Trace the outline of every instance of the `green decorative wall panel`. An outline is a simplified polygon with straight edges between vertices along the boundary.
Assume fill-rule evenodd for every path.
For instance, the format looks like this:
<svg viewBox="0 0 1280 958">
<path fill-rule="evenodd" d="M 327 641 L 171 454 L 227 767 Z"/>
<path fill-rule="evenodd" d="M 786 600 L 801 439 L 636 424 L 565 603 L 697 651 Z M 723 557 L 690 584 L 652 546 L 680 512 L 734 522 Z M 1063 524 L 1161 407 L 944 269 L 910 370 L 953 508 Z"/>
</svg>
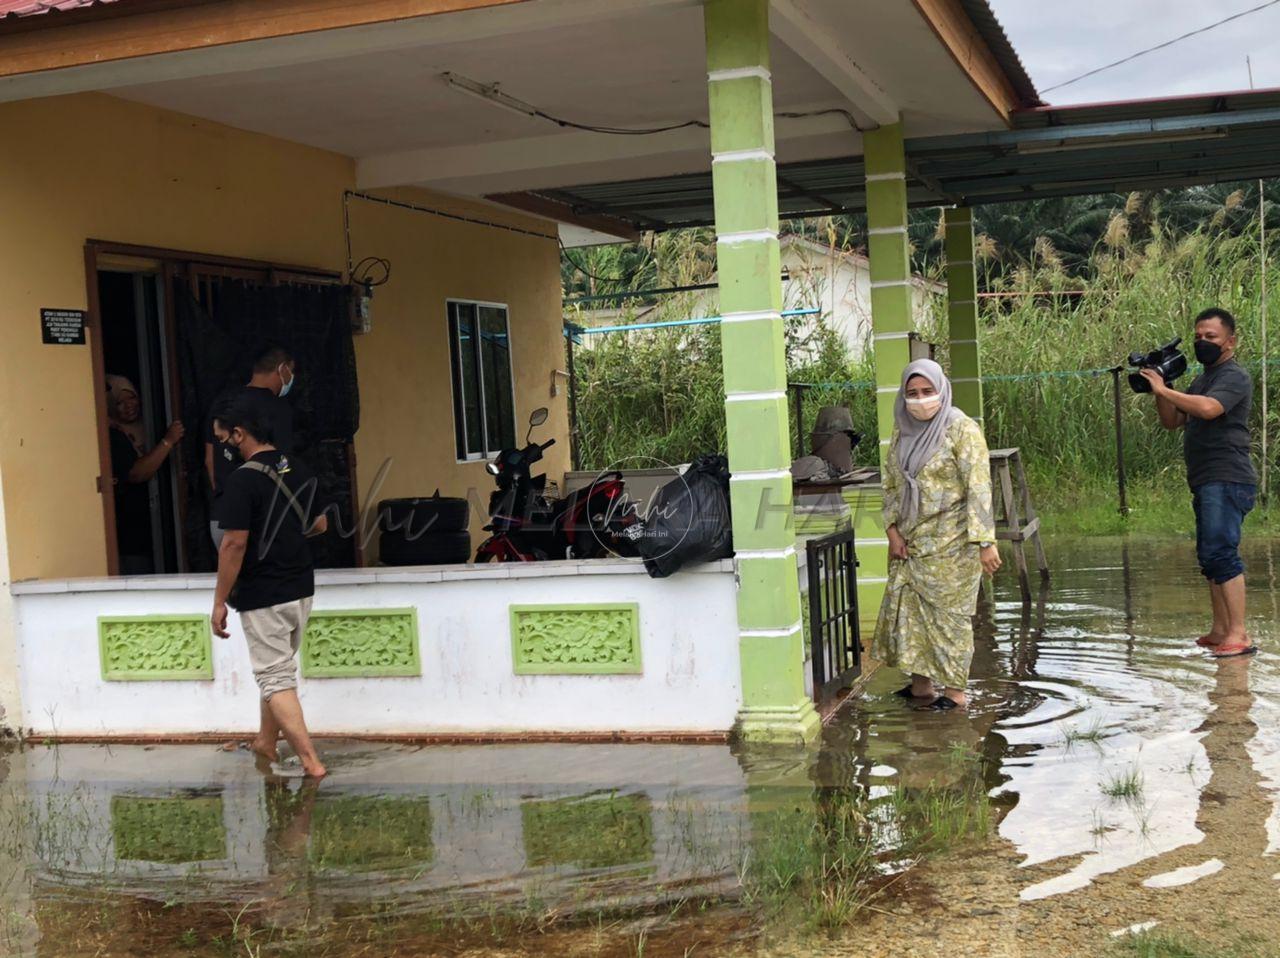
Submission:
<svg viewBox="0 0 1280 958">
<path fill-rule="evenodd" d="M 100 661 L 103 679 L 107 681 L 169 680 L 213 680 L 213 672 L 210 624 L 203 615 L 141 615 L 137 616 L 106 616 L 98 618 Z"/>
<path fill-rule="evenodd" d="M 302 674 L 308 678 L 380 677 L 417 676 L 421 674 L 416 610 L 412 608 L 355 610 L 328 610 L 312 612 L 303 640 L 302 653 Z"/>
<path fill-rule="evenodd" d="M 653 857 L 652 803 L 646 794 L 599 793 L 549 800 L 526 801 L 521 807 L 523 845 L 528 867 L 569 866 L 583 868 L 601 868 L 648 863 Z"/>
<path fill-rule="evenodd" d="M 639 630 L 639 609 L 635 603 L 611 604 L 537 605 L 515 605 L 510 608 L 514 671 L 518 674 L 591 674 L 638 673 L 642 672 Z"/>
<path fill-rule="evenodd" d="M 203 796 L 156 798 L 121 795 L 113 795 L 110 802 L 112 835 L 117 859 L 169 864 L 218 860 L 227 858 L 222 796 Z"/>
</svg>

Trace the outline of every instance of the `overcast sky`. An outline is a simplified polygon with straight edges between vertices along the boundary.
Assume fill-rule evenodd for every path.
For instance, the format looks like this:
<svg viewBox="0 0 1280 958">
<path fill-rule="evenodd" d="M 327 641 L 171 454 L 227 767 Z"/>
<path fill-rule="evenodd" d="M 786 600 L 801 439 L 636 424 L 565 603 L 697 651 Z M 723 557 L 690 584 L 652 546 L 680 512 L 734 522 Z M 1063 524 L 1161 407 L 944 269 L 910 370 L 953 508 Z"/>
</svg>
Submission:
<svg viewBox="0 0 1280 958">
<path fill-rule="evenodd" d="M 1257 88 L 1280 87 L 1280 3 L 1079 82 L 1044 93 L 1047 88 L 1085 72 L 1230 15 L 1259 5 L 1264 0 L 1072 0 L 1063 3 L 1040 0 L 989 0 L 1030 75 L 1046 101 L 1055 104 L 1077 103 L 1249 89 L 1246 55 L 1251 58 L 1254 83 Z"/>
</svg>

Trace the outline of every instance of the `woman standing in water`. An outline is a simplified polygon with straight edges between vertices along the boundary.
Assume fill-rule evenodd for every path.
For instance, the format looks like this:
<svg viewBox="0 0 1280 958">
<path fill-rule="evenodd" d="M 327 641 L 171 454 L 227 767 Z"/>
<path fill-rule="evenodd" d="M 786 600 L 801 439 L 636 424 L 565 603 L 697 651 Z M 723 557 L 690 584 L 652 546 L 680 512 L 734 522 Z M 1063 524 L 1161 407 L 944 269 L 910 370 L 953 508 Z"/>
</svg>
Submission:
<svg viewBox="0 0 1280 958">
<path fill-rule="evenodd" d="M 872 657 L 911 674 L 911 683 L 896 694 L 923 701 L 917 709 L 940 711 L 963 707 L 974 643 L 972 621 L 982 574 L 996 572 L 1001 563 L 995 541 L 988 448 L 979 425 L 952 404 L 952 386 L 937 362 L 925 359 L 907 365 L 895 405 L 895 428 L 884 467 L 884 517 L 889 543 L 888 581 L 871 649 Z"/>
</svg>

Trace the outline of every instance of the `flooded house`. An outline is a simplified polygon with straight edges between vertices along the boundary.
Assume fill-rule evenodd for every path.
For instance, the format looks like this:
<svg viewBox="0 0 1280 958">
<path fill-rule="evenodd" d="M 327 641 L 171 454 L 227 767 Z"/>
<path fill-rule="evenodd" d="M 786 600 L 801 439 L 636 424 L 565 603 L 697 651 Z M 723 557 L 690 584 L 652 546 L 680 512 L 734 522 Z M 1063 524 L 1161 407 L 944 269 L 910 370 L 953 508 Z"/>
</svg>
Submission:
<svg viewBox="0 0 1280 958">
<path fill-rule="evenodd" d="M 828 655 L 827 630 L 876 604 L 887 560 L 874 480 L 852 492 L 859 582 L 822 616 L 805 610 L 791 483 L 778 220 L 865 211 L 869 222 L 868 287 L 882 445 L 888 442 L 893 395 L 910 354 L 914 284 L 905 228 L 908 207 L 945 205 L 949 355 L 957 405 L 982 418 L 972 206 L 1017 198 L 1259 174 L 1272 161 L 1238 145 L 1272 141 L 1280 115 L 1272 93 L 1057 109 L 1045 107 L 983 0 L 773 0 L 522 0 L 382 0 L 338 7 L 315 0 L 245 4 L 135 0 L 0 1 L 0 398 L 0 570 L 0 726 L 38 738 L 165 738 L 240 734 L 255 718 L 257 699 L 243 642 L 212 640 L 207 623 L 213 584 L 204 453 L 209 403 L 262 340 L 286 340 L 298 361 L 293 403 L 303 451 L 341 521 L 322 546 L 315 621 L 302 651 L 302 694 L 318 735 L 726 739 L 803 744 L 819 734 L 812 663 Z M 470 502 L 469 549 L 480 539 L 494 453 L 523 439 L 532 413 L 545 407 L 546 473 L 557 484 L 571 465 L 559 249 L 689 226 L 715 227 L 735 555 L 660 579 L 616 558 L 389 565 L 375 514 L 383 499 L 442 496 Z M 117 514 L 108 377 L 126 378 L 137 390 L 142 444 L 155 445 L 175 420 L 186 429 L 148 487 L 136 523 Z M 844 676 L 857 652 L 846 643 L 827 670 Z M 838 578 L 852 567 L 832 551 L 819 561 Z"/>
</svg>

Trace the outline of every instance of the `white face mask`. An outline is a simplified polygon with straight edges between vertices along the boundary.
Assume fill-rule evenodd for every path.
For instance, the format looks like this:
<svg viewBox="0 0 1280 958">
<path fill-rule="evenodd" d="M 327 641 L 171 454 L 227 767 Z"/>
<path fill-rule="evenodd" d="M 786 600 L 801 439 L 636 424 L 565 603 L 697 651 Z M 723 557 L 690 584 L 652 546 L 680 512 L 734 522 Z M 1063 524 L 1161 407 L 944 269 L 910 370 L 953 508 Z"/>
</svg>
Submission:
<svg viewBox="0 0 1280 958">
<path fill-rule="evenodd" d="M 938 413 L 942 404 L 941 398 L 936 396 L 917 398 L 904 398 L 908 413 L 914 418 L 921 421 L 932 420 Z"/>
<path fill-rule="evenodd" d="M 283 371 L 289 367 L 282 365 L 278 371 L 280 375 L 282 383 L 282 387 L 279 396 L 282 398 L 288 395 L 294 384 L 297 378 L 296 373 L 290 370 L 290 378 L 288 382 L 284 382 L 283 375 Z"/>
</svg>

